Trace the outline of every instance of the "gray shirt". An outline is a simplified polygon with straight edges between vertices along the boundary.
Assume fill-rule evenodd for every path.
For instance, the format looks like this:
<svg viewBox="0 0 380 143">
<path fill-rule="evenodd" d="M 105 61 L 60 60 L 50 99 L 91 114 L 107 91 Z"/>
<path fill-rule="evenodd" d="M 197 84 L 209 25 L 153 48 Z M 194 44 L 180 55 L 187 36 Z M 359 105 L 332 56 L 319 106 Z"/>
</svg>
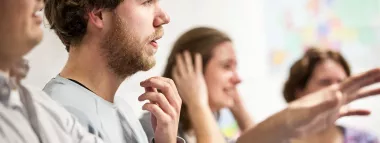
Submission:
<svg viewBox="0 0 380 143">
<path fill-rule="evenodd" d="M 72 115 L 43 92 L 29 87 L 11 91 L 9 87 L 3 82 L 0 86 L 0 142 L 3 143 L 102 143 L 101 139 L 90 133 L 84 128 L 81 125 Z M 0 82 L 4 81 L 3 77 Z"/>
<path fill-rule="evenodd" d="M 80 122 L 85 126 L 89 126 L 89 130 L 102 137 L 106 142 L 115 143 L 148 143 L 148 140 L 142 127 L 139 121 L 138 122 L 138 117 L 133 114 L 133 110 L 127 103 L 120 100 L 117 101 L 113 104 L 105 100 L 78 83 L 62 77 L 58 76 L 53 79 L 45 86 L 44 91 L 48 93 L 53 99 L 60 103 L 70 112 L 74 115 L 78 117 Z"/>
</svg>

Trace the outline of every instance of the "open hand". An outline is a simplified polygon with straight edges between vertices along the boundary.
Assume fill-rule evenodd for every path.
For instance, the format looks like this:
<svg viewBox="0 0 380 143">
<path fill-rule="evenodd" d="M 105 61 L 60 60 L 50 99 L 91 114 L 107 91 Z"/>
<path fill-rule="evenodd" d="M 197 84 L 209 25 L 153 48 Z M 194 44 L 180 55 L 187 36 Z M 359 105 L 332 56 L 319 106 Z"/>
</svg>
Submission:
<svg viewBox="0 0 380 143">
<path fill-rule="evenodd" d="M 173 78 L 176 84 L 181 97 L 184 103 L 185 103 L 189 106 L 196 105 L 200 104 L 209 106 L 208 105 L 208 93 L 207 88 L 203 74 L 202 65 L 202 58 L 200 54 L 195 54 L 195 64 L 193 64 L 191 56 L 189 52 L 187 51 L 186 51 L 182 54 L 178 54 L 176 58 L 176 65 L 173 69 Z"/>
<path fill-rule="evenodd" d="M 294 137 L 299 137 L 321 131 L 325 129 L 330 126 L 335 124 L 335 121 L 341 117 L 351 115 L 368 115 L 369 111 L 364 110 L 350 109 L 346 107 L 347 104 L 353 101 L 366 97 L 375 95 L 380 94 L 380 88 L 370 89 L 364 88 L 379 82 L 380 82 L 380 69 L 378 68 L 349 78 L 340 84 L 334 85 L 331 86 L 311 94 L 305 96 L 289 104 L 288 108 L 279 114 L 280 118 L 286 121 L 287 127 L 287 131 Z"/>
</svg>

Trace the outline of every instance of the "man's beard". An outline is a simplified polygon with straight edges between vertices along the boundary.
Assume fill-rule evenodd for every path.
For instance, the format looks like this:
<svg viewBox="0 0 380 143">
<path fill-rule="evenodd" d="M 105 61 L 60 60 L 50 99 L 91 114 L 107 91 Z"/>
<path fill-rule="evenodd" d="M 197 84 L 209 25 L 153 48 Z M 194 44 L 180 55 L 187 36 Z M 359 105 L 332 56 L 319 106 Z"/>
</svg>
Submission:
<svg viewBox="0 0 380 143">
<path fill-rule="evenodd" d="M 109 70 L 121 78 L 125 78 L 129 76 L 134 74 L 139 71 L 146 71 L 152 68 L 155 64 L 155 60 L 151 51 L 147 48 L 149 41 L 163 34 L 162 28 L 161 28 L 151 35 L 142 41 L 137 37 L 138 34 L 130 28 L 129 28 L 128 24 L 124 24 L 122 20 L 118 15 L 114 13 L 112 23 L 111 30 L 107 33 L 103 42 L 102 41 L 101 49 L 104 57 L 106 58 Z"/>
</svg>

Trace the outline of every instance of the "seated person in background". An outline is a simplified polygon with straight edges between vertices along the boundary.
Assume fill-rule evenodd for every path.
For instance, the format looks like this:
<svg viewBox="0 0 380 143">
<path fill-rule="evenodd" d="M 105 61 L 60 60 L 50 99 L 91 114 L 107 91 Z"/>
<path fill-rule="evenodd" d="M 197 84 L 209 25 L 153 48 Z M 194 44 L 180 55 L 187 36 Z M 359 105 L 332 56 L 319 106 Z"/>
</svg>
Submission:
<svg viewBox="0 0 380 143">
<path fill-rule="evenodd" d="M 168 60 L 163 76 L 169 78 L 173 78 L 173 74 L 174 64 L 178 62 L 176 59 L 181 58 L 187 62 L 191 62 L 191 55 L 200 54 L 203 58 L 203 69 L 200 73 L 199 78 L 203 81 L 200 85 L 196 80 L 175 79 L 176 83 L 182 83 L 187 82 L 187 84 L 177 84 L 177 87 L 184 101 L 185 101 L 182 107 L 179 124 L 179 135 L 184 138 L 185 138 L 188 143 L 202 142 L 203 138 L 208 138 L 216 135 L 203 134 L 202 131 L 197 130 L 199 125 L 197 121 L 198 119 L 202 119 L 205 115 L 214 115 L 209 118 L 213 118 L 212 126 L 218 126 L 215 124 L 218 119 L 219 111 L 224 108 L 229 108 L 237 121 L 241 132 L 253 126 L 253 122 L 242 102 L 237 90 L 237 86 L 241 81 L 241 80 L 236 70 L 237 64 L 237 60 L 232 41 L 225 33 L 212 28 L 203 27 L 199 27 L 190 30 L 183 34 L 175 43 Z M 140 120 L 148 137 L 153 138 L 153 131 L 150 124 L 150 113 L 146 113 Z M 197 94 L 204 94 L 205 98 L 192 98 L 192 96 L 197 96 Z M 202 114 L 205 112 L 212 113 L 210 114 Z M 190 100 L 191 98 L 195 100 Z"/>
<path fill-rule="evenodd" d="M 283 92 L 284 97 L 287 102 L 291 102 L 297 99 L 331 85 L 340 83 L 348 77 L 350 76 L 350 68 L 347 62 L 342 55 L 338 52 L 323 48 L 315 48 L 311 47 L 313 48 L 308 49 L 301 59 L 297 60 L 292 66 L 290 70 L 289 75 L 284 87 Z M 303 137 L 292 140 L 292 143 L 377 143 L 378 141 L 375 136 L 365 132 L 341 126 L 332 125 L 316 134 Z M 365 115 L 370 113 L 364 110 L 357 110 Z"/>
</svg>

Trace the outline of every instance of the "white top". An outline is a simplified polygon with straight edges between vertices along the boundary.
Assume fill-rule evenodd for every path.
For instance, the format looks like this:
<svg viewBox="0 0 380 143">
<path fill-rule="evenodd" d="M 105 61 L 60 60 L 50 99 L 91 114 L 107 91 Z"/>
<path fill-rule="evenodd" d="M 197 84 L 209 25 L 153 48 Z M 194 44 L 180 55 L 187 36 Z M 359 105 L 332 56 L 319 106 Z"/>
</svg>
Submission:
<svg viewBox="0 0 380 143">
<path fill-rule="evenodd" d="M 55 102 L 43 92 L 29 87 L 29 99 L 27 102 L 33 106 L 36 112 L 26 112 L 24 106 L 23 102 L 20 101 L 20 95 L 18 91 L 14 91 L 8 95 L 0 95 L 3 96 L 9 96 L 9 100 L 1 97 L 0 104 L 0 142 L 3 143 L 65 143 L 101 143 L 102 141 L 97 137 L 85 130 L 75 118 L 61 106 Z M 38 127 L 38 131 L 33 129 L 30 118 L 28 118 L 27 114 L 33 116 L 36 122 L 34 125 Z M 0 85 L 0 89 L 10 88 L 0 84 Z M 38 135 L 41 139 L 41 142 L 38 138 Z"/>
</svg>

